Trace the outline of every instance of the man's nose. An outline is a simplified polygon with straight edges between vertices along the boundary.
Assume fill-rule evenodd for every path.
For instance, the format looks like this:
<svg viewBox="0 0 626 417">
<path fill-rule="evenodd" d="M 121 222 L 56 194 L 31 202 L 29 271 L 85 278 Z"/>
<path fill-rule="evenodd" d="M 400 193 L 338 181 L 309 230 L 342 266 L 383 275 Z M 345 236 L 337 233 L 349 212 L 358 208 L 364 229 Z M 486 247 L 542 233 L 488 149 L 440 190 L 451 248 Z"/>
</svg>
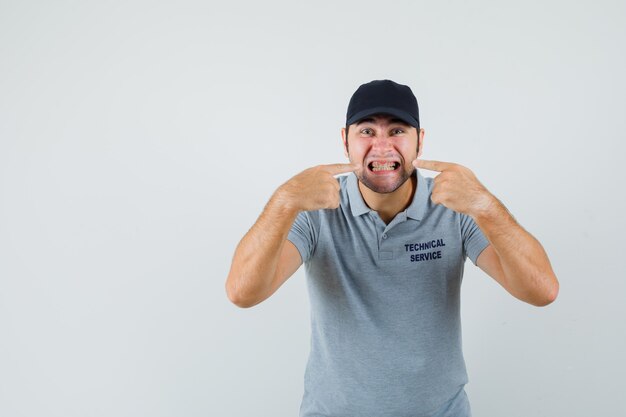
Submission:
<svg viewBox="0 0 626 417">
<path fill-rule="evenodd" d="M 388 135 L 379 135 L 374 138 L 372 145 L 372 147 L 379 149 L 388 149 L 393 148 L 393 142 L 392 138 Z"/>
</svg>

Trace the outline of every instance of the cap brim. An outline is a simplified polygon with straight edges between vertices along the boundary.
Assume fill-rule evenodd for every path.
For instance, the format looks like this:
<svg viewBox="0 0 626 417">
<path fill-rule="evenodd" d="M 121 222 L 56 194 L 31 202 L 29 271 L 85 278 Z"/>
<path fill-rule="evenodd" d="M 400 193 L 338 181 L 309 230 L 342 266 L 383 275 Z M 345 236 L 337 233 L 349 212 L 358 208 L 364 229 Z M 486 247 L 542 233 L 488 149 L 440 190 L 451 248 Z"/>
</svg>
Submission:
<svg viewBox="0 0 626 417">
<path fill-rule="evenodd" d="M 350 125 L 359 121 L 364 118 L 377 114 L 388 114 L 396 117 L 404 121 L 415 128 L 419 128 L 419 122 L 412 116 L 408 113 L 404 111 L 397 109 L 389 107 L 377 107 L 363 110 L 351 116 L 346 122 L 347 125 Z"/>
</svg>

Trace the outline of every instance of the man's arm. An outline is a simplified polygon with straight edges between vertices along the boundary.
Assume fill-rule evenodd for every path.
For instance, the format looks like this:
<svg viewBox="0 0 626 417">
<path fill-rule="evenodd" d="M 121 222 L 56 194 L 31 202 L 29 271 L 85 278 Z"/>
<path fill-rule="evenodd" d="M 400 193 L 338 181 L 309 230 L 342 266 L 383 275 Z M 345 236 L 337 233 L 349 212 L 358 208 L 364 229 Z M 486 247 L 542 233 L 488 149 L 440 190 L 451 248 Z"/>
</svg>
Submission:
<svg viewBox="0 0 626 417">
<path fill-rule="evenodd" d="M 274 196 L 267 204 L 256 222 L 239 243 L 234 254 L 230 271 L 226 283 L 226 291 L 229 299 L 239 307 L 246 308 L 256 305 L 269 297 L 280 285 L 272 290 L 272 284 L 276 277 L 283 282 L 296 271 L 301 264 L 300 256 L 297 250 L 293 251 L 289 246 L 285 247 L 287 236 L 298 212 L 283 205 L 279 199 Z M 282 256 L 282 275 L 278 277 L 279 261 Z"/>
<path fill-rule="evenodd" d="M 518 224 L 506 208 L 495 196 L 491 195 L 490 202 L 485 209 L 475 212 L 472 217 L 485 236 L 492 243 L 478 256 L 477 265 L 498 282 L 511 294 L 521 300 L 536 306 L 545 306 L 551 303 L 556 299 L 559 289 L 559 284 L 546 253 L 540 242 Z"/>
<path fill-rule="evenodd" d="M 310 168 L 295 176 L 278 188 L 251 229 L 244 236 L 235 250 L 230 271 L 225 284 L 226 292 L 232 302 L 241 307 L 251 307 L 270 297 L 302 264 L 300 254 L 294 244 L 286 240 L 290 230 L 299 212 L 328 208 L 338 208 L 340 199 L 338 181 L 332 175 L 353 171 L 357 166 L 350 164 L 330 164 Z"/>
<path fill-rule="evenodd" d="M 545 306 L 556 299 L 559 289 L 559 283 L 552 269 L 546 253 L 540 243 L 519 225 L 503 204 L 484 187 L 469 168 L 451 162 L 416 160 L 412 161 L 415 167 L 441 172 L 435 179 L 430 199 L 436 204 L 441 204 L 453 210 L 471 216 L 491 244 L 478 256 L 477 265 L 495 279 L 510 293 L 521 300 L 537 306 Z"/>
</svg>

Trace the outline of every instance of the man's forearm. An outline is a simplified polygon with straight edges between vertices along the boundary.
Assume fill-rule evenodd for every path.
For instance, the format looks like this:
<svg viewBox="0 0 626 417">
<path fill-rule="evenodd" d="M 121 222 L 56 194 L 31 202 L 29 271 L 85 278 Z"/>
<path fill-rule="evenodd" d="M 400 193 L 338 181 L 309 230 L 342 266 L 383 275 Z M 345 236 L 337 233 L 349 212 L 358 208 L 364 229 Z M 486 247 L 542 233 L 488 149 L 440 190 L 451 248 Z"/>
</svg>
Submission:
<svg viewBox="0 0 626 417">
<path fill-rule="evenodd" d="M 506 286 L 511 293 L 520 295 L 522 299 L 536 305 L 544 305 L 554 300 L 558 294 L 559 284 L 546 253 L 540 242 L 522 227 L 514 218 L 506 208 L 495 196 L 491 195 L 489 204 L 484 209 L 472 216 L 483 233 L 490 242 L 498 256 L 505 276 Z"/>
<path fill-rule="evenodd" d="M 264 293 L 270 286 L 276 270 L 280 254 L 291 227 L 297 216 L 298 211 L 286 206 L 275 194 L 266 205 L 263 211 L 255 223 L 242 239 L 236 248 L 228 278 L 226 284 L 226 288 L 230 299 L 234 302 L 243 302 Z"/>
</svg>

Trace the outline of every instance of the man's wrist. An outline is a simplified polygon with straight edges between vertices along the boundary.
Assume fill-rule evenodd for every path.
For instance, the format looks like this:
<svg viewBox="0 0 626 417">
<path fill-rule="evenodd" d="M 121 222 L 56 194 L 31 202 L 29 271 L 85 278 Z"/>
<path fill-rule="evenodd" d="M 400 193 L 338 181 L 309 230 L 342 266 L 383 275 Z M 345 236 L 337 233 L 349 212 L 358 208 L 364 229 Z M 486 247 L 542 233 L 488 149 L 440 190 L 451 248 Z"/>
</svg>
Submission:
<svg viewBox="0 0 626 417">
<path fill-rule="evenodd" d="M 270 199 L 268 205 L 271 209 L 276 211 L 283 215 L 291 216 L 295 218 L 300 211 L 302 211 L 293 200 L 293 199 L 289 197 L 288 192 L 281 185 L 275 192 Z"/>
<path fill-rule="evenodd" d="M 485 221 L 490 221 L 497 217 L 501 211 L 504 207 L 500 201 L 492 194 L 488 192 L 485 192 L 482 197 L 479 204 L 477 204 L 474 210 L 470 215 L 477 223 Z"/>
</svg>

